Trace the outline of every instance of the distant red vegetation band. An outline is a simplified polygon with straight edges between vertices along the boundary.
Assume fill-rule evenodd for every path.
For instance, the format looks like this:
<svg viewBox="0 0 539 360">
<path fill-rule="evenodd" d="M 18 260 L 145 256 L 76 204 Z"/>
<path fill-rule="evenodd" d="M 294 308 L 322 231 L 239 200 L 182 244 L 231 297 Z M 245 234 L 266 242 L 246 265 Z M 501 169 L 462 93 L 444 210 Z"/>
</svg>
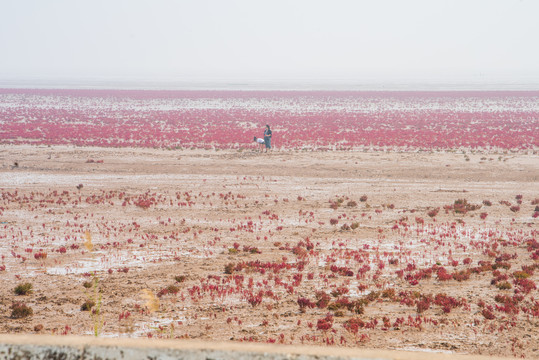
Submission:
<svg viewBox="0 0 539 360">
<path fill-rule="evenodd" d="M 274 134 L 273 143 L 278 147 L 290 148 L 349 149 L 361 147 L 421 149 L 488 148 L 517 150 L 536 149 L 539 145 L 539 107 L 532 105 L 539 103 L 539 91 L 439 92 L 262 91 L 73 90 L 69 89 L 0 89 L 0 144 L 39 144 L 50 145 L 69 144 L 81 146 L 120 147 L 152 147 L 240 148 L 252 145 L 253 136 L 261 136 L 264 124 L 271 124 Z M 198 106 L 188 107 L 189 101 L 196 102 Z M 205 101 L 214 105 L 204 107 Z"/>
</svg>

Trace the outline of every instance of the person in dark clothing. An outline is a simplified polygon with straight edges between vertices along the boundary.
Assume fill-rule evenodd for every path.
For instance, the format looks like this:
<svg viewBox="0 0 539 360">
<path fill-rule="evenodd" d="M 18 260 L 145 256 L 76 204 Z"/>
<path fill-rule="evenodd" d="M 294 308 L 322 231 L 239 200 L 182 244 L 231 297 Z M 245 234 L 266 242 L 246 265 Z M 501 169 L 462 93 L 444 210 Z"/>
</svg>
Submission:
<svg viewBox="0 0 539 360">
<path fill-rule="evenodd" d="M 272 132 L 269 125 L 266 125 L 266 128 L 264 132 L 264 141 L 266 149 L 266 153 L 268 149 L 271 149 L 271 144 Z"/>
</svg>

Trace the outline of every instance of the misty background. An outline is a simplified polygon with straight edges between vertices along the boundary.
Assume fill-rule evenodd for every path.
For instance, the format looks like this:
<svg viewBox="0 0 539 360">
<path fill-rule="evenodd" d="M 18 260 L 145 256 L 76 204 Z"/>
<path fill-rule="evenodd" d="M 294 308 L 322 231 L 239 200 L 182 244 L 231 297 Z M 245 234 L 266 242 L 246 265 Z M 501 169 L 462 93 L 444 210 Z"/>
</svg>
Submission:
<svg viewBox="0 0 539 360">
<path fill-rule="evenodd" d="M 415 86 L 420 84 L 462 87 L 539 88 L 539 20 L 539 0 L 392 0 L 360 1 L 274 0 L 270 1 L 242 0 L 154 0 L 150 1 L 136 0 L 0 0 L 0 87 L 74 86 L 137 87 L 257 87 L 334 87 L 353 88 Z"/>
</svg>

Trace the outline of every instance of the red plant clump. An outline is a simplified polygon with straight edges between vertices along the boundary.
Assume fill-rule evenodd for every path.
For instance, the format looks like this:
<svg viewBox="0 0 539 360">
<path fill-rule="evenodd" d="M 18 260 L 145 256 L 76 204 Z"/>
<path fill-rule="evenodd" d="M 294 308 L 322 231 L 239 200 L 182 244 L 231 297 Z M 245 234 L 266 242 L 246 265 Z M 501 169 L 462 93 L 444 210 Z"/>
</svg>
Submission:
<svg viewBox="0 0 539 360">
<path fill-rule="evenodd" d="M 439 208 L 436 208 L 429 210 L 427 213 L 428 216 L 432 218 L 436 217 L 439 212 L 440 209 Z"/>
<path fill-rule="evenodd" d="M 343 327 L 348 331 L 354 334 L 357 334 L 360 328 L 364 328 L 366 323 L 359 318 L 350 318 L 343 323 Z"/>
<path fill-rule="evenodd" d="M 446 211 L 446 212 L 450 210 L 457 214 L 465 214 L 470 211 L 474 211 L 482 207 L 480 205 L 467 203 L 469 202 L 465 199 L 457 199 L 459 200 L 455 200 L 453 205 L 447 205 L 443 207 Z"/>
<path fill-rule="evenodd" d="M 258 248 L 253 246 L 249 246 L 245 245 L 244 247 L 243 245 L 243 252 L 247 252 L 253 254 L 260 254 L 262 253 Z"/>
<path fill-rule="evenodd" d="M 448 271 L 444 268 L 442 267 L 437 269 L 437 277 L 439 281 L 447 281 L 453 279 L 453 275 L 447 272 Z"/>
<path fill-rule="evenodd" d="M 341 295 L 344 295 L 348 293 L 349 291 L 349 289 L 345 286 L 340 286 L 331 292 L 331 294 L 332 296 L 337 297 Z"/>
<path fill-rule="evenodd" d="M 417 311 L 418 313 L 422 313 L 430 308 L 431 302 L 432 300 L 428 297 L 424 297 L 418 301 L 416 305 L 417 307 Z"/>
<path fill-rule="evenodd" d="M 481 313 L 484 317 L 484 318 L 488 320 L 492 320 L 496 318 L 496 317 L 491 310 L 485 309 L 483 309 Z"/>
<path fill-rule="evenodd" d="M 308 308 L 312 308 L 316 307 L 316 304 L 308 299 L 303 297 L 297 299 L 297 302 L 300 308 L 301 313 L 302 312 L 305 312 L 305 309 Z"/>
<path fill-rule="evenodd" d="M 496 310 L 510 314 L 518 314 L 520 311 L 518 305 L 522 298 L 518 296 L 511 297 L 506 295 L 499 294 L 495 296 L 495 301 L 502 305 L 495 305 Z"/>
<path fill-rule="evenodd" d="M 170 294 L 176 295 L 179 291 L 180 290 L 177 286 L 173 285 L 170 285 L 165 288 L 161 289 L 157 294 L 158 297 L 161 297 L 165 295 Z"/>
<path fill-rule="evenodd" d="M 470 277 L 471 272 L 468 268 L 467 270 L 463 270 L 455 272 L 452 274 L 453 278 L 454 279 L 460 282 L 463 281 L 468 280 Z"/>
<path fill-rule="evenodd" d="M 40 251 L 36 253 L 35 252 L 34 257 L 35 259 L 40 260 L 47 258 L 47 253 L 42 251 Z"/>
<path fill-rule="evenodd" d="M 264 293 L 261 290 L 260 292 L 256 294 L 250 293 L 248 294 L 247 299 L 248 303 L 253 307 L 255 307 L 262 303 Z"/>
<path fill-rule="evenodd" d="M 132 314 L 128 311 L 124 311 L 119 314 L 119 321 L 126 319 L 128 319 L 131 315 Z"/>
<path fill-rule="evenodd" d="M 516 212 L 520 211 L 520 206 L 516 205 L 514 205 L 510 207 L 510 209 L 512 212 Z"/>
<path fill-rule="evenodd" d="M 354 272 L 347 267 L 346 266 L 342 267 L 339 267 L 335 265 L 331 265 L 330 269 L 333 273 L 337 273 L 343 276 L 353 276 L 354 274 Z"/>
<path fill-rule="evenodd" d="M 442 307 L 443 312 L 445 313 L 449 313 L 454 308 L 460 307 L 463 305 L 463 301 L 459 300 L 456 299 L 443 293 L 439 294 L 437 294 L 434 299 L 434 303 L 439 306 Z"/>
<path fill-rule="evenodd" d="M 327 314 L 326 317 L 317 320 L 317 325 L 316 325 L 318 330 L 327 331 L 331 329 L 333 325 L 333 317 L 331 314 Z"/>
<path fill-rule="evenodd" d="M 134 205 L 143 209 L 147 209 L 157 204 L 159 200 L 153 195 L 148 194 L 150 193 L 144 193 L 146 194 L 139 195 L 139 197 L 138 198 L 133 200 Z"/>
<path fill-rule="evenodd" d="M 325 292 L 319 291 L 321 292 L 316 292 L 316 300 L 317 298 L 316 306 L 321 309 L 326 308 L 330 302 L 331 301 L 331 297 L 327 294 Z"/>
<path fill-rule="evenodd" d="M 532 290 L 536 290 L 537 288 L 535 282 L 530 279 L 524 278 L 518 278 L 514 280 L 514 284 L 516 287 L 515 292 L 522 292 L 526 294 L 529 294 Z"/>
</svg>

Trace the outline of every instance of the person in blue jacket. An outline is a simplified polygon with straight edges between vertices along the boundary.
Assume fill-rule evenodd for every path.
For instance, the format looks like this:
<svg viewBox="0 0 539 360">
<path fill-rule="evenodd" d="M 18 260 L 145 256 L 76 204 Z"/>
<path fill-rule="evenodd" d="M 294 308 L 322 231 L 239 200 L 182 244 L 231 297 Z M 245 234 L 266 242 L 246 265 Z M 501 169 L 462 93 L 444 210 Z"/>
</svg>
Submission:
<svg viewBox="0 0 539 360">
<path fill-rule="evenodd" d="M 269 125 L 266 125 L 266 128 L 264 132 L 264 141 L 267 153 L 268 149 L 271 149 L 271 142 L 272 132 Z"/>
</svg>

